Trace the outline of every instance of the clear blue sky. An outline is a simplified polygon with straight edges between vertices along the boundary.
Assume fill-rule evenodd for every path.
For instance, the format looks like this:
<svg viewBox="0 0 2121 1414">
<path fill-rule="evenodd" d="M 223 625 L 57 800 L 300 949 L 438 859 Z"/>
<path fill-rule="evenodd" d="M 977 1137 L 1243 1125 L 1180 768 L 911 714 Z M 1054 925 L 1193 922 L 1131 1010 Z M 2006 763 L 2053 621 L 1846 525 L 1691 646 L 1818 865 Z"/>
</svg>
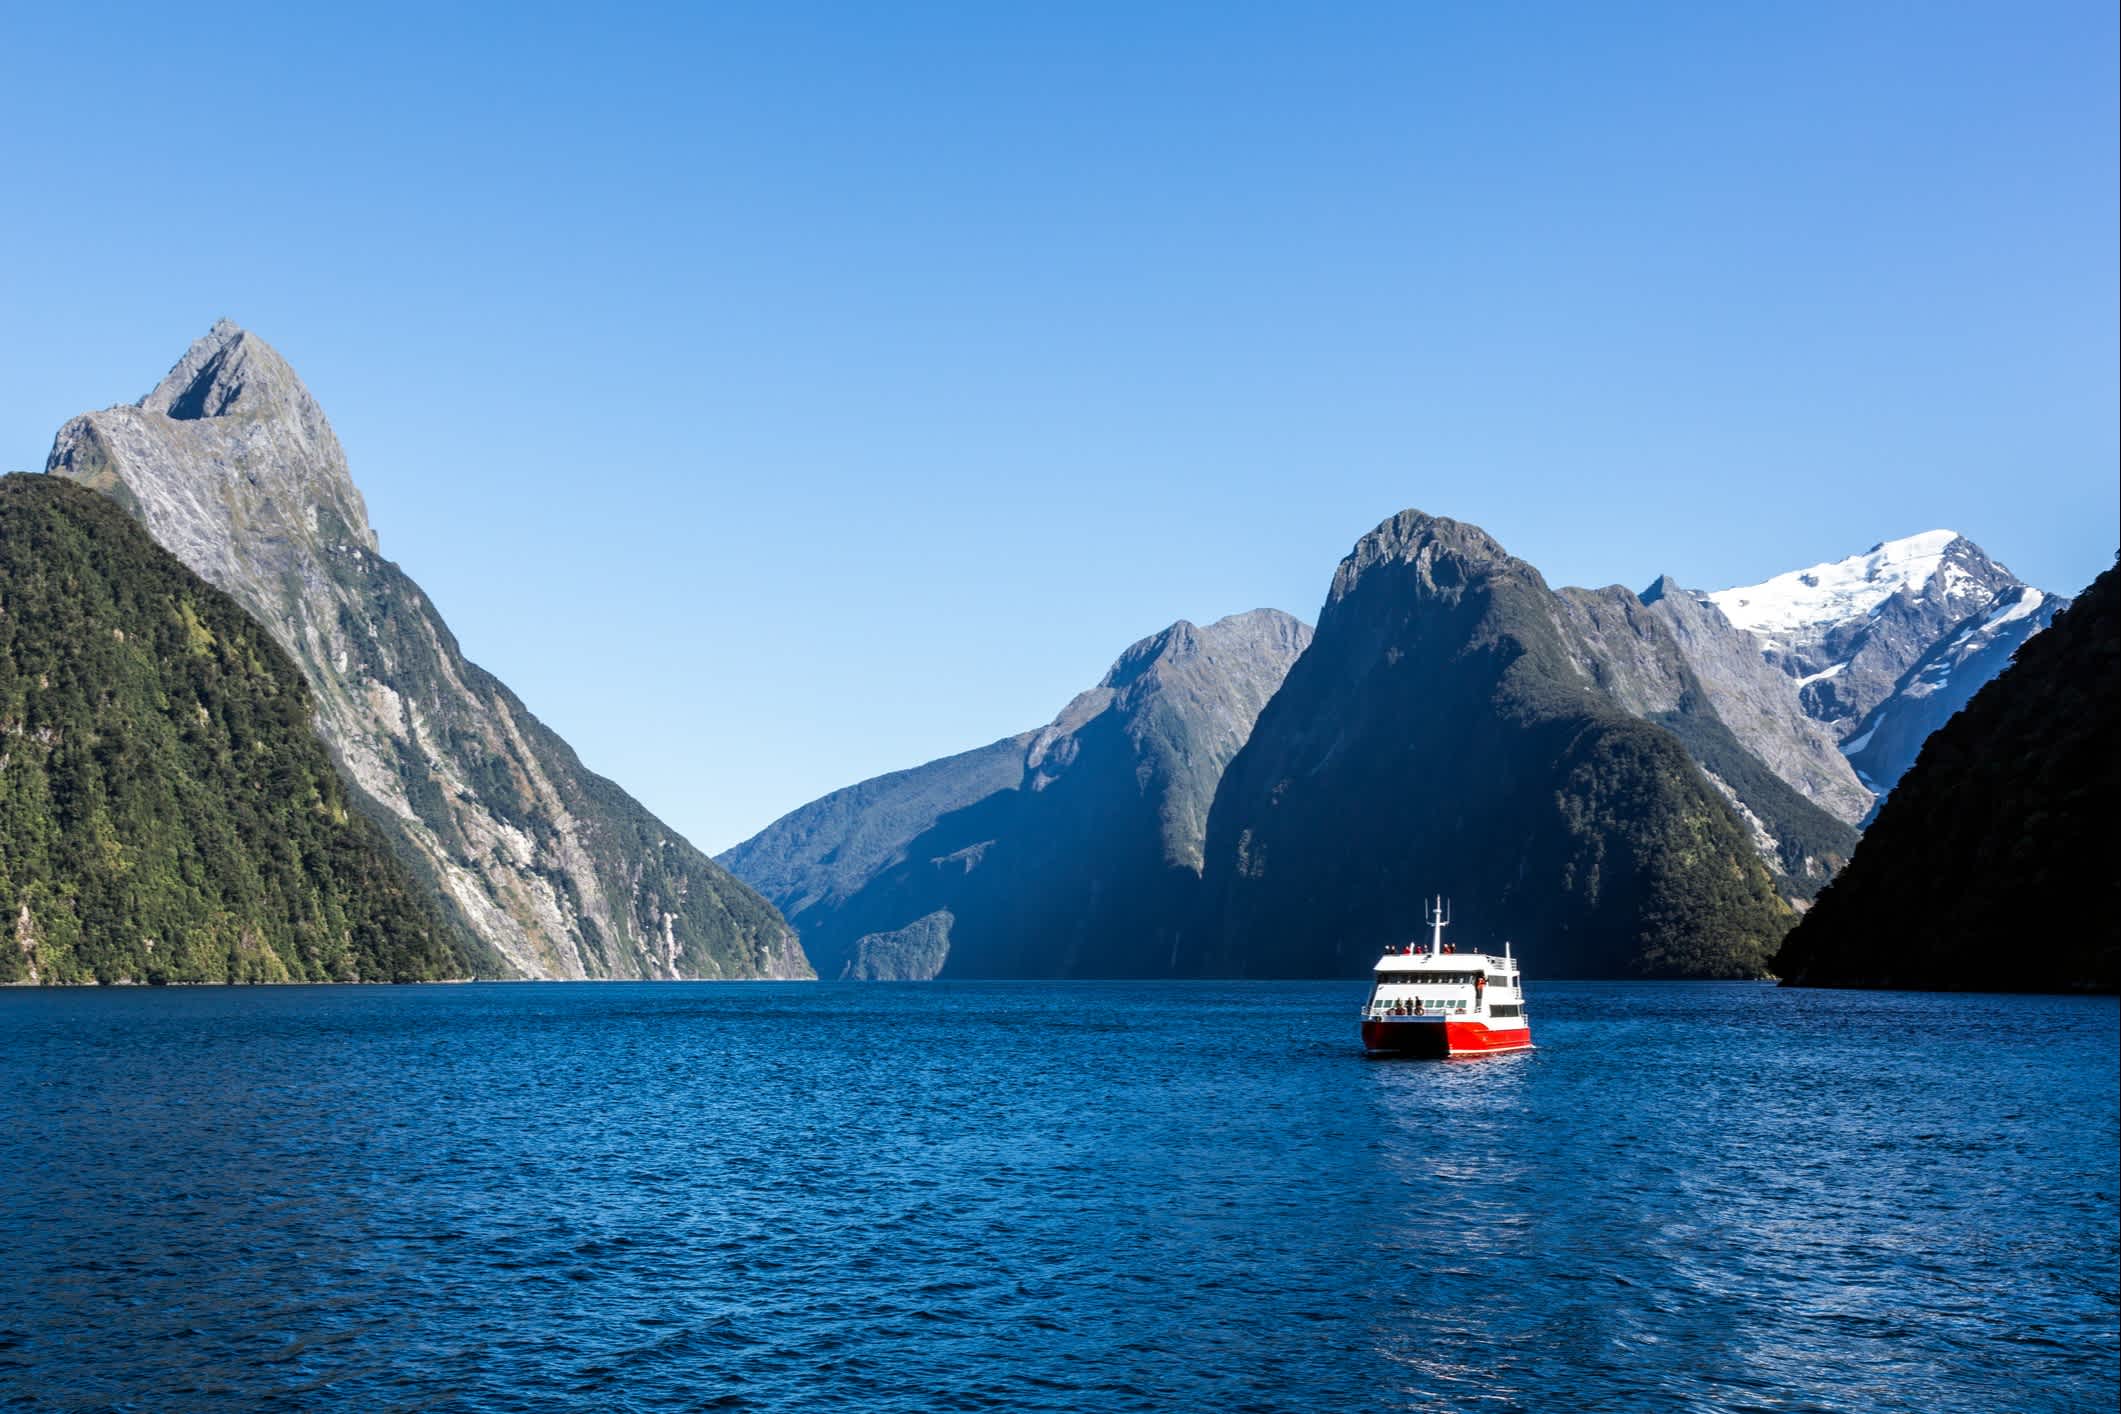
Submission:
<svg viewBox="0 0 2121 1414">
<path fill-rule="evenodd" d="M 1405 505 L 1479 522 L 1558 582 L 1737 584 L 1935 525 L 1962 529 L 2036 584 L 2072 593 L 2112 560 L 2117 540 L 2117 31 L 2113 4 L 757 5 L 690 7 L 215 7 L 210 13 L 0 2 L 0 463 L 36 469 L 67 415 L 140 396 L 217 315 L 273 341 L 306 377 L 338 427 L 388 553 L 426 587 L 464 643 L 582 752 L 703 846 L 720 849 L 824 790 L 1041 723 L 1141 634 L 1264 604 L 1314 617 L 1336 562 L 1360 533 Z"/>
</svg>

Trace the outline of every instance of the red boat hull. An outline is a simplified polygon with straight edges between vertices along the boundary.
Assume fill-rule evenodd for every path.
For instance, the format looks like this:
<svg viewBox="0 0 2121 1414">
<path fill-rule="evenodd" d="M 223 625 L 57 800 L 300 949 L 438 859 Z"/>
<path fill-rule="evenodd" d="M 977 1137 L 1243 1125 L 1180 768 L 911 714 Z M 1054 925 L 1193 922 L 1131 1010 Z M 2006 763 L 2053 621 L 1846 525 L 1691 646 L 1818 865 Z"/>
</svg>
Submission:
<svg viewBox="0 0 2121 1414">
<path fill-rule="evenodd" d="M 1480 1023 L 1468 1021 L 1436 1021 L 1396 1018 L 1372 1018 L 1362 1021 L 1362 1043 L 1370 1052 L 1428 1058 L 1440 1058 L 1509 1052 L 1532 1048 L 1528 1027 L 1496 1031 Z"/>
</svg>

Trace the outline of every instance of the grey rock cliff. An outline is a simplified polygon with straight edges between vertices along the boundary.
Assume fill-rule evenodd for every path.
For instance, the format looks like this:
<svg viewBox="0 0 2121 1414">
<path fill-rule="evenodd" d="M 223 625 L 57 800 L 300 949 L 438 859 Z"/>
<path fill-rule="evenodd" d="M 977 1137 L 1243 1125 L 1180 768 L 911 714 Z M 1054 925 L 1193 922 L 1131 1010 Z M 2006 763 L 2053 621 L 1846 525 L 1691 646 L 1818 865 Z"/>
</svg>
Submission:
<svg viewBox="0 0 2121 1414">
<path fill-rule="evenodd" d="M 1719 717 L 1737 739 L 1781 779 L 1835 818 L 1852 824 L 1862 819 L 1872 799 L 1838 748 L 1833 733 L 1808 715 L 1792 679 L 1763 660 L 1754 637 L 1737 629 L 1703 593 L 1685 589 L 1662 576 L 1640 598 L 1670 632 Z"/>
<path fill-rule="evenodd" d="M 768 904 L 580 761 L 499 682 L 464 659 L 448 627 L 415 584 L 383 557 L 338 442 L 319 406 L 283 358 L 256 336 L 222 320 L 139 403 L 76 417 L 58 432 L 46 469 L 107 493 L 138 517 L 158 541 L 259 619 L 303 669 L 316 693 L 319 731 L 373 816 L 505 970 L 529 977 L 781 977 L 810 975 L 796 937 Z"/>
<path fill-rule="evenodd" d="M 1669 729 L 1746 824 L 1751 841 L 1793 897 L 1808 897 L 1822 886 L 1855 845 L 1851 822 L 1829 815 L 1773 770 L 1729 729 L 1717 705 L 1718 696 L 1695 671 L 1662 604 L 1645 602 L 1622 586 L 1598 590 L 1564 588 L 1554 592 L 1560 638 L 1576 670 L 1621 711 Z M 1782 689 L 1798 719 L 1793 691 Z M 1825 753 L 1838 762 L 1838 753 L 1828 746 Z M 1855 784 L 1844 762 L 1840 769 Z"/>
</svg>

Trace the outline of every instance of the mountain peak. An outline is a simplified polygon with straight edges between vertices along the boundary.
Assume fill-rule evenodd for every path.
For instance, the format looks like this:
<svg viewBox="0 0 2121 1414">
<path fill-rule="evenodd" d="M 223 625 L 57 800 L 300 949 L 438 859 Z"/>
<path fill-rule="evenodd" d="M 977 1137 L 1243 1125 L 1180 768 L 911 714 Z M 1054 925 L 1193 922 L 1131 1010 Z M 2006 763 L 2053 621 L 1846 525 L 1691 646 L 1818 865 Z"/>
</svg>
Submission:
<svg viewBox="0 0 2121 1414">
<path fill-rule="evenodd" d="M 1909 536 L 1883 541 L 1873 546 L 1867 553 L 1909 559 L 1941 554 L 1955 541 L 1966 538 L 1955 530 L 1941 528 L 1920 532 Z"/>
<path fill-rule="evenodd" d="M 1092 691 L 1123 690 L 1156 669 L 1181 666 L 1204 654 L 1232 653 L 1292 661 L 1309 639 L 1309 626 L 1282 610 L 1262 608 L 1225 616 L 1203 627 L 1181 618 L 1166 628 L 1128 646 Z"/>
<path fill-rule="evenodd" d="M 1943 570 L 1939 590 L 1946 600 L 1962 596 L 1971 580 L 2009 580 L 2008 572 L 1995 564 L 1978 546 L 1953 530 L 1939 529 L 1878 543 L 1861 554 L 1782 573 L 1760 583 L 1715 591 L 1708 596 L 1734 625 L 1760 635 L 1769 642 L 1811 628 L 1842 623 L 1870 615 L 1899 593 L 1922 597 Z M 1985 601 L 1999 586 L 1991 584 L 1978 591 Z"/>
<path fill-rule="evenodd" d="M 1407 568 L 1424 589 L 1455 597 L 1468 582 L 1497 567 L 1522 566 L 1494 538 L 1478 526 L 1408 508 L 1387 519 L 1358 541 L 1337 571 L 1328 598 L 1329 606 L 1347 598 L 1369 573 L 1390 567 Z"/>
<path fill-rule="evenodd" d="M 266 342 L 224 317 L 192 344 L 164 378 L 136 406 L 180 421 L 235 416 L 268 416 L 279 413 L 305 423 L 322 423 L 322 415 L 307 389 L 284 358 Z"/>
<path fill-rule="evenodd" d="M 225 318 L 194 343 L 144 399 L 73 418 L 59 430 L 45 470 L 82 482 L 119 500 L 168 548 L 208 580 L 253 607 L 264 603 L 291 609 L 309 585 L 329 575 L 325 562 L 345 549 L 377 554 L 379 547 L 335 434 L 319 405 L 285 359 L 263 340 Z M 268 624 L 290 644 L 302 642 L 288 621 L 268 616 Z"/>
<path fill-rule="evenodd" d="M 140 401 L 75 418 L 61 429 L 45 468 L 117 496 L 188 564 L 217 566 L 207 577 L 225 589 L 260 559 L 284 560 L 295 543 L 352 544 L 375 554 L 379 548 L 338 440 L 317 401 L 283 356 L 263 339 L 224 317 L 199 338 Z M 257 541 L 258 556 L 237 542 Z"/>
<path fill-rule="evenodd" d="M 1646 606 L 1656 603 L 1670 595 L 1686 593 L 1684 589 L 1668 574 L 1662 574 L 1637 597 Z"/>
<path fill-rule="evenodd" d="M 1368 546 L 1377 551 L 1397 550 L 1417 553 L 1427 547 L 1436 546 L 1475 558 L 1507 559 L 1507 552 L 1479 526 L 1409 508 L 1383 521 L 1359 542 L 1356 548 L 1358 555 Z"/>
<path fill-rule="evenodd" d="M 57 433 L 46 471 L 110 495 L 194 572 L 236 599 L 304 670 L 315 696 L 315 725 L 375 820 L 466 929 L 508 969 L 530 976 L 801 976 L 809 972 L 796 939 L 766 902 L 737 884 L 612 783 L 594 775 L 500 683 L 468 662 L 423 591 L 381 555 L 341 447 L 317 402 L 278 351 L 239 324 L 217 320 L 143 400 L 74 417 Z"/>
</svg>

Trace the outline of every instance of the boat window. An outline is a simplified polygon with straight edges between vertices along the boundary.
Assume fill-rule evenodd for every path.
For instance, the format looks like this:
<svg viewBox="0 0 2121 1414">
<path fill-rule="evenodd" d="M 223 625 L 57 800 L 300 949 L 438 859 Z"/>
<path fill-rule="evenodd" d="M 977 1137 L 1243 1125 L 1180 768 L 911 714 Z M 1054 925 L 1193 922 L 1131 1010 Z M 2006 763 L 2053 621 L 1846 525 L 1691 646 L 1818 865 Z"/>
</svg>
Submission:
<svg viewBox="0 0 2121 1414">
<path fill-rule="evenodd" d="M 1490 1015 L 1497 1017 L 1515 1017 L 1522 1014 L 1522 1006 L 1514 1004 L 1497 1004 L 1489 1008 Z"/>
</svg>

